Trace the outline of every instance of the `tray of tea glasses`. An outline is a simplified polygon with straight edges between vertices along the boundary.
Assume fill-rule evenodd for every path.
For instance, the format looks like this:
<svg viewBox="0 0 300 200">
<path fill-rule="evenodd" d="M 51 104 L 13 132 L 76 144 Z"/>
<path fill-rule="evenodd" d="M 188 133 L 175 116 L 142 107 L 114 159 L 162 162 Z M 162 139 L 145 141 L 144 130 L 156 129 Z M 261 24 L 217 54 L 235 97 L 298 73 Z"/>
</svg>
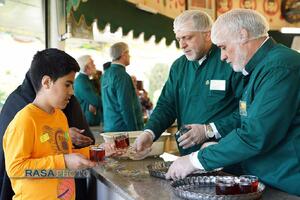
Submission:
<svg viewBox="0 0 300 200">
<path fill-rule="evenodd" d="M 240 183 L 239 177 L 227 176 L 191 176 L 184 179 L 172 181 L 171 185 L 173 190 L 174 194 L 184 199 L 197 200 L 249 200 L 260 199 L 263 192 L 265 188 L 264 184 L 258 181 L 255 188 L 251 187 L 251 182 L 249 187 L 243 184 L 243 182 Z M 221 185 L 218 181 L 221 179 L 229 179 L 234 180 L 235 184 L 231 187 L 225 184 Z M 227 191 L 227 194 L 223 193 Z"/>
<path fill-rule="evenodd" d="M 173 162 L 168 162 L 158 161 L 160 162 L 155 162 L 147 166 L 149 173 L 151 176 L 159 178 L 166 179 L 165 176 L 169 168 L 172 163 Z M 208 176 L 213 175 L 217 176 L 218 175 L 222 175 L 223 172 L 219 171 L 221 170 L 219 169 L 211 171 L 199 170 L 196 171 L 192 174 L 188 176 L 197 176 L 204 175 Z"/>
</svg>

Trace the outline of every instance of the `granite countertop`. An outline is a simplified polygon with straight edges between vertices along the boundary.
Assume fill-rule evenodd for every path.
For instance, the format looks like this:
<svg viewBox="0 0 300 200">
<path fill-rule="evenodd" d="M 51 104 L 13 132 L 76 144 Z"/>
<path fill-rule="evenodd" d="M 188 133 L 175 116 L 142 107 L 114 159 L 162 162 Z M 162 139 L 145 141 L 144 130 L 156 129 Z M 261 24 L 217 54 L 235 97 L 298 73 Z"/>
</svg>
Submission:
<svg viewBox="0 0 300 200">
<path fill-rule="evenodd" d="M 171 188 L 169 181 L 153 177 L 148 174 L 147 165 L 148 165 L 156 161 L 162 161 L 162 158 L 148 158 L 141 161 L 133 161 L 122 159 L 108 159 L 106 163 L 98 166 L 92 169 L 92 174 L 105 185 L 124 198 L 124 199 L 129 200 L 141 199 L 148 200 L 158 199 L 163 200 L 167 200 L 171 199 L 175 200 L 179 200 L 180 198 L 174 195 Z M 262 199 L 279 200 L 300 200 L 300 197 L 290 195 L 286 193 L 267 187 L 263 195 Z"/>
</svg>

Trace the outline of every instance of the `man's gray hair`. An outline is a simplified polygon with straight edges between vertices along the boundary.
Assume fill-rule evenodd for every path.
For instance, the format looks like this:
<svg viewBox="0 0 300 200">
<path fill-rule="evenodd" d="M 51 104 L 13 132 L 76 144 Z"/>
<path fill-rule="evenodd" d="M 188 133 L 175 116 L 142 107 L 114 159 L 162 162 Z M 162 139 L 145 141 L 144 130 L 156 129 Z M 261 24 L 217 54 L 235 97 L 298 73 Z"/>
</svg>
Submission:
<svg viewBox="0 0 300 200">
<path fill-rule="evenodd" d="M 224 42 L 227 40 L 238 42 L 242 41 L 243 37 L 242 39 L 240 32 L 244 28 L 248 34 L 248 40 L 255 39 L 266 36 L 268 37 L 269 25 L 265 17 L 256 11 L 248 9 L 234 9 L 225 13 L 218 17 L 215 23 L 213 24 L 211 36 L 212 42 L 216 44 Z"/>
<path fill-rule="evenodd" d="M 80 68 L 80 72 L 84 72 L 85 71 L 85 67 L 88 61 L 91 57 L 90 55 L 82 55 L 84 56 L 80 56 L 77 60 L 78 63 Z"/>
<path fill-rule="evenodd" d="M 126 43 L 122 42 L 120 42 L 113 44 L 110 48 L 110 55 L 112 59 L 112 61 L 114 61 L 119 60 L 121 56 L 124 52 L 128 50 L 128 45 Z"/>
<path fill-rule="evenodd" d="M 189 10 L 185 11 L 181 14 L 175 18 L 173 25 L 173 30 L 175 34 L 180 31 L 203 32 L 210 31 L 212 26 L 213 21 L 211 17 L 206 13 L 202 11 L 198 10 Z"/>
</svg>

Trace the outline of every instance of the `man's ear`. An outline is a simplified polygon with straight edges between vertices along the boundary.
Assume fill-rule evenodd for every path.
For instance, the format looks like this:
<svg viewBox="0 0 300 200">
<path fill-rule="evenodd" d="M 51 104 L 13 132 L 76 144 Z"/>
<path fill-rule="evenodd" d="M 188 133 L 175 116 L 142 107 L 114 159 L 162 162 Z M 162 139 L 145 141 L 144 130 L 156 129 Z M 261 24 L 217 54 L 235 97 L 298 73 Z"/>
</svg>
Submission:
<svg viewBox="0 0 300 200">
<path fill-rule="evenodd" d="M 42 88 L 49 89 L 52 83 L 52 79 L 49 77 L 51 76 L 45 75 L 42 77 L 41 86 Z"/>
<path fill-rule="evenodd" d="M 243 29 L 240 30 L 240 40 L 242 44 L 245 44 L 249 39 L 249 35 L 247 30 L 243 28 Z"/>
</svg>

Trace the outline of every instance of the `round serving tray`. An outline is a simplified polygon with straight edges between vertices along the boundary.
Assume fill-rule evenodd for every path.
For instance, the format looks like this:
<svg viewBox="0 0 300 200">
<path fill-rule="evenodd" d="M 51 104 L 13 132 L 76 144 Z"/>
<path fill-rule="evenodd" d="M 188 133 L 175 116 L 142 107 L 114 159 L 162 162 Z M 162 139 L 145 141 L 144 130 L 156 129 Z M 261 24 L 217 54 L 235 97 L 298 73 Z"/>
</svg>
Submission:
<svg viewBox="0 0 300 200">
<path fill-rule="evenodd" d="M 185 199 L 196 200 L 251 200 L 260 199 L 263 192 L 265 188 L 264 184 L 260 182 L 258 186 L 258 191 L 256 192 L 246 194 L 228 195 L 216 195 L 215 190 L 215 181 L 217 177 L 218 176 L 193 176 L 191 177 L 187 177 L 184 179 L 173 181 L 171 184 L 173 192 L 178 196 Z"/>
<path fill-rule="evenodd" d="M 161 162 L 155 162 L 147 166 L 149 173 L 151 176 L 159 178 L 166 179 L 165 176 L 169 168 L 172 163 L 173 162 L 165 162 L 159 161 Z M 188 176 L 222 176 L 223 174 L 224 173 L 219 170 L 221 169 L 219 169 L 212 171 L 198 170 L 193 173 Z"/>
</svg>

